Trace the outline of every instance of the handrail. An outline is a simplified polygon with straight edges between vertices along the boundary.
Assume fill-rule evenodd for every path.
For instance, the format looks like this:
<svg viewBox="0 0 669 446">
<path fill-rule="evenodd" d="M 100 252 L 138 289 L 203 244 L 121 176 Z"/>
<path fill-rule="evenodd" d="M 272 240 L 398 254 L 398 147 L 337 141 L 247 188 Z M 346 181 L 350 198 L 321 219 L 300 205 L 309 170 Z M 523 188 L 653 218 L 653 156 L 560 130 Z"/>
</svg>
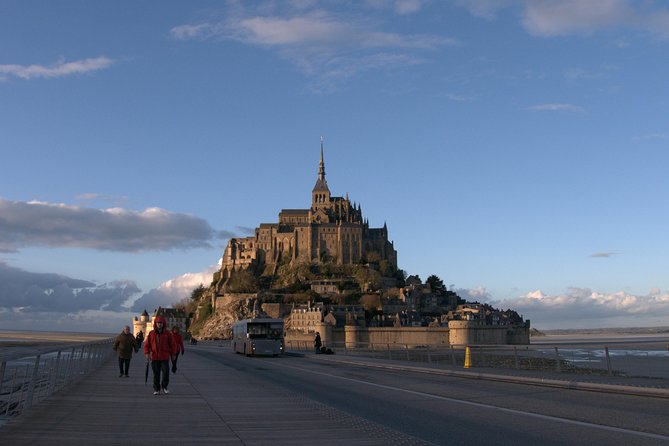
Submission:
<svg viewBox="0 0 669 446">
<path fill-rule="evenodd" d="M 669 351 L 653 349 L 649 350 L 631 346 L 621 346 L 613 347 L 605 345 L 591 346 L 560 346 L 548 344 L 513 345 L 437 345 L 357 342 L 353 346 L 346 342 L 331 342 L 326 345 L 332 348 L 335 354 L 412 362 L 426 362 L 439 367 L 466 368 L 466 347 L 471 347 L 470 367 L 521 370 L 532 372 L 552 372 L 560 374 L 572 373 L 615 376 L 620 377 L 647 377 L 669 379 Z M 285 342 L 287 350 L 314 352 L 313 341 L 299 340 Z"/>
<path fill-rule="evenodd" d="M 72 344 L 40 347 L 22 348 L 18 351 L 3 353 L 0 357 L 0 418 L 5 418 L 18 416 L 33 405 L 69 385 L 77 381 L 109 360 L 113 355 L 112 344 L 115 338 L 109 338 L 103 340 Z"/>
</svg>

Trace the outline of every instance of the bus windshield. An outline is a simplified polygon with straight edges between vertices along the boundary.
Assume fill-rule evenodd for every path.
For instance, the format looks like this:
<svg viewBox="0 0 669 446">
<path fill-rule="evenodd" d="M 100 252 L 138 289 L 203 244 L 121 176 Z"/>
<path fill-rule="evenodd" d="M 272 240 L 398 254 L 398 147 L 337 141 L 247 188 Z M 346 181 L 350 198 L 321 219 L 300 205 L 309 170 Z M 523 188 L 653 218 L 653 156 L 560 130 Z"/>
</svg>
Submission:
<svg viewBox="0 0 669 446">
<path fill-rule="evenodd" d="M 249 323 L 247 327 L 247 331 L 249 338 L 254 339 L 282 339 L 282 330 L 283 328 L 281 323 L 263 323 L 255 322 L 253 323 Z"/>
</svg>

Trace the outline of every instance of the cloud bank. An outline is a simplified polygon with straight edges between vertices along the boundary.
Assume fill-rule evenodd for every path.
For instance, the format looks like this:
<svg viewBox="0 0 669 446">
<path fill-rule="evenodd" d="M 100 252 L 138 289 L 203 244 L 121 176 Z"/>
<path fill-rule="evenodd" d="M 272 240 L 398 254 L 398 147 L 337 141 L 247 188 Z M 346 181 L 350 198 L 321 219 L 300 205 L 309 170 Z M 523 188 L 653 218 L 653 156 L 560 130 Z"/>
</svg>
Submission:
<svg viewBox="0 0 669 446">
<path fill-rule="evenodd" d="M 89 310 L 112 311 L 123 311 L 122 307 L 127 300 L 141 291 L 133 281 L 116 281 L 100 285 L 88 281 L 50 273 L 34 273 L 10 266 L 4 263 L 0 263 L 0 309 L 19 311 L 23 313 L 40 312 L 68 313 Z"/>
<path fill-rule="evenodd" d="M 198 273 L 187 273 L 164 282 L 158 287 L 143 294 L 134 281 L 128 280 L 119 280 L 99 285 L 87 280 L 73 278 L 58 274 L 29 272 L 0 262 L 0 326 L 6 329 L 27 329 L 102 332 L 115 332 L 125 325 L 129 324 L 134 316 L 138 316 L 145 308 L 152 313 L 158 306 L 169 307 L 189 297 L 192 291 L 201 284 L 208 285 L 217 266 L 212 266 L 206 270 Z"/>
<path fill-rule="evenodd" d="M 621 291 L 610 293 L 594 291 L 588 288 L 570 287 L 565 293 L 549 294 L 539 290 L 530 291 L 516 298 L 504 300 L 495 300 L 485 287 L 478 287 L 474 289 L 461 289 L 455 290 L 461 297 L 470 300 L 489 303 L 498 308 L 504 309 L 511 308 L 532 321 L 532 326 L 542 329 L 636 326 L 666 326 L 669 319 L 669 293 L 663 292 L 658 288 L 652 288 L 648 294 L 642 295 Z"/>
<path fill-rule="evenodd" d="M 102 210 L 62 204 L 54 204 L 39 202 L 19 202 L 0 199 L 0 252 L 13 252 L 23 247 L 58 247 L 85 248 L 97 250 L 127 252 L 159 251 L 175 249 L 210 248 L 212 240 L 230 237 L 231 233 L 214 230 L 205 220 L 189 215 L 174 213 L 158 208 L 149 208 L 142 211 L 133 211 L 115 207 Z"/>
</svg>

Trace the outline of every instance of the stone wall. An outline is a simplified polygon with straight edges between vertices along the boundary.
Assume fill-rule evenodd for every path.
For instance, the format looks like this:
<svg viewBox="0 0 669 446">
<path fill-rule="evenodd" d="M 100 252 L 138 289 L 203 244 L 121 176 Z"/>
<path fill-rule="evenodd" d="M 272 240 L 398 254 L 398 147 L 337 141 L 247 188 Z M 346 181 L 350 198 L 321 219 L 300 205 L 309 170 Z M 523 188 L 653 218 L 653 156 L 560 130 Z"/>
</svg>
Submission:
<svg viewBox="0 0 669 446">
<path fill-rule="evenodd" d="M 375 345 L 398 345 L 411 347 L 426 346 L 475 345 L 529 345 L 529 322 L 515 326 L 501 325 L 497 326 L 481 325 L 473 321 L 449 321 L 449 328 L 443 327 L 369 327 L 347 326 L 343 328 L 336 328 L 324 323 L 317 326 L 324 346 L 330 346 L 349 349 L 373 347 Z M 313 341 L 313 334 L 307 334 L 294 331 L 286 331 L 286 338 L 287 345 L 290 341 L 303 343 Z"/>
</svg>

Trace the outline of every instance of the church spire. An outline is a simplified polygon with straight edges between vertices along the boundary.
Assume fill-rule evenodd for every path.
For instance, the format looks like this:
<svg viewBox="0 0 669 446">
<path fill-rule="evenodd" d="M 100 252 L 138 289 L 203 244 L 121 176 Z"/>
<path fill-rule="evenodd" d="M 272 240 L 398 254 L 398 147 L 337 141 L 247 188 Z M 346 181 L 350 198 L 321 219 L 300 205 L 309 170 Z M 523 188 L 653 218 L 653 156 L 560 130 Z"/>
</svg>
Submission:
<svg viewBox="0 0 669 446">
<path fill-rule="evenodd" d="M 324 163 L 323 146 L 323 136 L 321 136 L 320 155 L 318 178 L 321 182 L 325 180 L 325 167 Z"/>
<path fill-rule="evenodd" d="M 325 176 L 324 150 L 323 149 L 323 137 L 321 136 L 320 156 L 318 178 L 312 192 L 312 208 L 314 209 L 326 207 L 330 207 L 330 193 Z"/>
</svg>

